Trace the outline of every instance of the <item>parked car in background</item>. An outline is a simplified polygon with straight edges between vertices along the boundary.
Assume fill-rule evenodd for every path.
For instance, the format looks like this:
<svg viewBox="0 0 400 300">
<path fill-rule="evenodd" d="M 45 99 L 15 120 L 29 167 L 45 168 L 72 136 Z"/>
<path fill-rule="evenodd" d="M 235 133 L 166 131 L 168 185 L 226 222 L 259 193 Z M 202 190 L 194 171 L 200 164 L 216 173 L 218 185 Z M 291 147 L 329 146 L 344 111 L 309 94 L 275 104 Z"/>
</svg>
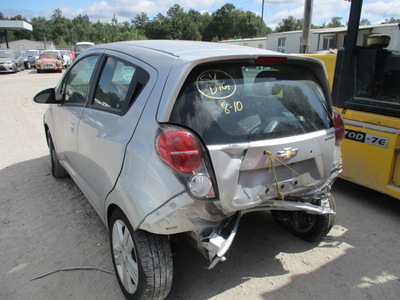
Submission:
<svg viewBox="0 0 400 300">
<path fill-rule="evenodd" d="M 66 50 L 69 52 L 72 62 L 76 61 L 75 60 L 75 55 L 73 51 L 74 50 Z"/>
<path fill-rule="evenodd" d="M 94 43 L 90 42 L 77 42 L 74 48 L 74 51 L 75 57 L 79 57 L 77 56 L 83 51 L 95 45 Z"/>
<path fill-rule="evenodd" d="M 72 58 L 68 50 L 60 50 L 60 53 L 64 61 L 63 67 L 64 66 L 66 68 L 70 67 L 70 66 L 72 63 Z"/>
<path fill-rule="evenodd" d="M 323 63 L 312 58 L 289 55 L 253 48 L 216 43 L 148 40 L 116 43 L 93 46 L 80 55 L 55 88 L 46 89 L 34 97 L 35 102 L 50 104 L 44 118 L 44 131 L 50 151 L 52 173 L 54 177 L 72 176 L 108 228 L 113 264 L 120 287 L 127 299 L 163 299 L 169 294 L 173 273 L 171 244 L 184 235 L 208 259 L 210 269 L 223 260 L 233 242 L 242 215 L 258 211 L 270 211 L 277 222 L 302 239 L 314 242 L 326 236 L 334 224 L 335 202 L 329 188 L 341 170 L 340 144 L 344 137 L 344 127 L 341 116 L 330 107 L 330 91 Z"/>
<path fill-rule="evenodd" d="M 14 73 L 19 71 L 23 71 L 25 68 L 24 63 L 24 59 L 21 55 L 20 51 L 14 50 L 0 50 L 0 72 L 12 72 Z"/>
<path fill-rule="evenodd" d="M 29 53 L 26 52 L 28 51 L 20 51 L 20 53 L 24 60 L 24 68 L 27 69 L 31 69 L 31 64 L 29 58 Z"/>
<path fill-rule="evenodd" d="M 64 62 L 61 57 L 57 52 L 53 51 L 43 51 L 45 52 L 41 53 L 38 60 L 36 60 L 36 65 L 37 73 L 40 73 L 44 71 L 55 71 L 62 72 L 63 66 L 63 62 Z"/>
<path fill-rule="evenodd" d="M 39 59 L 39 54 L 40 56 L 39 50 L 26 50 L 26 52 L 28 55 L 28 59 L 32 67 L 36 67 L 36 60 Z"/>
<path fill-rule="evenodd" d="M 63 64 L 63 68 L 67 68 L 69 65 L 70 64 L 70 60 L 69 56 L 67 56 L 65 52 L 61 52 L 65 50 L 45 50 L 41 53 L 56 53 L 62 60 Z"/>
</svg>

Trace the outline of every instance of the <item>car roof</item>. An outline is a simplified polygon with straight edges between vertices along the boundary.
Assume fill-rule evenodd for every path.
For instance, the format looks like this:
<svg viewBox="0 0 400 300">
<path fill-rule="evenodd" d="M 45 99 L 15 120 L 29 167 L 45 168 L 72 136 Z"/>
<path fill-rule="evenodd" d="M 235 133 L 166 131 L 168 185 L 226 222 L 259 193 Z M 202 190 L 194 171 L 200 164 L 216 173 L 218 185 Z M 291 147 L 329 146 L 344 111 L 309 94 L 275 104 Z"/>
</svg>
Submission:
<svg viewBox="0 0 400 300">
<path fill-rule="evenodd" d="M 190 57 L 193 59 L 198 59 L 217 56 L 240 55 L 247 55 L 256 54 L 263 55 L 267 54 L 282 55 L 275 52 L 263 49 L 235 45 L 223 43 L 193 41 L 171 40 L 140 40 L 138 41 L 130 41 L 107 44 L 103 44 L 94 46 L 91 48 L 106 48 L 116 50 L 125 51 L 129 49 L 138 48 L 150 50 L 158 52 L 160 56 L 165 55 L 170 55 L 181 58 Z"/>
</svg>

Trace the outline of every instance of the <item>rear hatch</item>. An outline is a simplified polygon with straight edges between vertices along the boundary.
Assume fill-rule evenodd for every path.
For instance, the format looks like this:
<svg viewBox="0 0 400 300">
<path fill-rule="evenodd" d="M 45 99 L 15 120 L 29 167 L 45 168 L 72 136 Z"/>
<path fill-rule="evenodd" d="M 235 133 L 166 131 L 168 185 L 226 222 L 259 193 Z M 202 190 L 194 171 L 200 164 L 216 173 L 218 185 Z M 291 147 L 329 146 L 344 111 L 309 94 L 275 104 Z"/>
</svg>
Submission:
<svg viewBox="0 0 400 300">
<path fill-rule="evenodd" d="M 188 77 L 179 95 L 170 118 L 170 122 L 190 129 L 198 136 L 208 151 L 218 191 L 217 195 L 224 210 L 233 211 L 254 207 L 267 199 L 274 199 L 289 195 L 301 196 L 324 184 L 331 172 L 335 147 L 334 130 L 328 100 L 321 87 L 318 79 L 310 68 L 291 62 L 283 61 L 275 63 L 233 62 L 202 65 L 194 68 Z"/>
</svg>

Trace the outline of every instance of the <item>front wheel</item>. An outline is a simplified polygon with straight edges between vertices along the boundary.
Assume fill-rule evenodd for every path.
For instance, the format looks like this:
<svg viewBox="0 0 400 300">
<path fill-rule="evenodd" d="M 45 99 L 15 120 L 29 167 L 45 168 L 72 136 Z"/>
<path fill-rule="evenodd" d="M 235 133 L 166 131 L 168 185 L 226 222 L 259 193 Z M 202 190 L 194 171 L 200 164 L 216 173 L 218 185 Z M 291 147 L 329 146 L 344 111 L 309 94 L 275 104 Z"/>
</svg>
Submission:
<svg viewBox="0 0 400 300">
<path fill-rule="evenodd" d="M 335 216 L 331 214 L 321 215 L 308 214 L 308 213 L 300 211 L 272 211 L 272 215 L 275 220 L 282 226 L 287 229 L 292 233 L 302 239 L 310 242 L 314 242 L 319 241 L 329 233 L 334 224 Z M 328 196 L 328 202 L 329 208 L 336 212 L 335 202 L 333 197 L 330 193 Z M 312 203 L 314 204 L 321 205 L 320 203 Z M 315 201 L 319 202 L 320 200 Z"/>
<path fill-rule="evenodd" d="M 121 210 L 117 209 L 112 215 L 110 222 L 110 243 L 114 268 L 120 286 L 124 294 L 127 299 L 164 299 L 168 294 L 171 288 L 173 273 L 172 257 L 170 245 L 167 236 L 157 235 L 142 231 L 134 231 L 130 223 L 125 215 Z"/>
</svg>

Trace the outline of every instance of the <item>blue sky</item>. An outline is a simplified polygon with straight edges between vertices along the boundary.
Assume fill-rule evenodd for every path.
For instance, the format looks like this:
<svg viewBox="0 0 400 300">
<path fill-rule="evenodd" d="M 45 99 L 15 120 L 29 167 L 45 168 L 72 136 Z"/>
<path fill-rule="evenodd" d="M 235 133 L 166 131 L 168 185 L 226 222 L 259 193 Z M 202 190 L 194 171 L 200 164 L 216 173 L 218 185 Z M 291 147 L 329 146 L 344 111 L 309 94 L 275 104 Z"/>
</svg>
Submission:
<svg viewBox="0 0 400 300">
<path fill-rule="evenodd" d="M 158 13 L 166 14 L 166 11 L 175 4 L 181 5 L 185 10 L 194 9 L 200 12 L 207 11 L 211 13 L 218 9 L 226 3 L 233 3 L 237 9 L 248 10 L 260 15 L 262 10 L 262 0 L 148 0 L 67 0 L 61 1 L 53 0 L 0 0 L 0 10 L 5 16 L 10 17 L 20 14 L 29 20 L 33 17 L 38 16 L 44 17 L 48 19 L 52 14 L 53 10 L 58 8 L 62 10 L 64 16 L 71 19 L 80 14 L 84 15 L 87 14 L 92 22 L 110 22 L 114 14 L 119 22 L 129 21 L 139 13 L 144 12 L 151 18 Z M 282 19 L 291 15 L 299 19 L 303 18 L 303 9 L 305 0 L 264 0 L 264 20 L 268 26 L 274 28 Z M 342 17 L 342 24 L 347 22 L 350 6 L 350 2 L 343 0 L 314 0 L 312 20 L 312 24 L 318 24 L 327 23 L 335 16 Z M 369 19 L 373 24 L 377 24 L 391 17 L 400 18 L 400 0 L 364 0 L 363 10 L 361 18 Z"/>
</svg>

